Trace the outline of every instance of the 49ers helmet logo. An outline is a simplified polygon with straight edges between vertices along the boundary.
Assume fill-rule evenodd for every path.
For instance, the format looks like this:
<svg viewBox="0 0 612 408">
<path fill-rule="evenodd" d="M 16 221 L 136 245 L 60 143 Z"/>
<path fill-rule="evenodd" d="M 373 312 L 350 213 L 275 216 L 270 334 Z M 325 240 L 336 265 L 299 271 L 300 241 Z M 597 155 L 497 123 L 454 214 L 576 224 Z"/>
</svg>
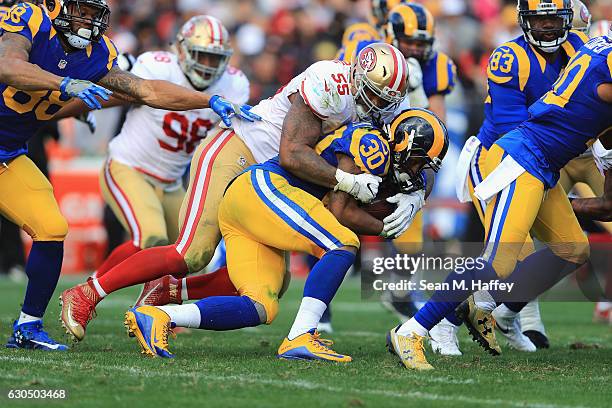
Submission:
<svg viewBox="0 0 612 408">
<path fill-rule="evenodd" d="M 359 63 L 362 69 L 368 72 L 373 70 L 376 65 L 377 60 L 377 56 L 375 50 L 367 46 L 360 54 L 359 58 Z"/>
<path fill-rule="evenodd" d="M 583 4 L 580 11 L 580 18 L 581 18 L 583 22 L 588 23 L 589 21 L 589 13 L 587 7 Z"/>
<path fill-rule="evenodd" d="M 195 25 L 193 22 L 189 21 L 188 21 L 182 30 L 182 34 L 185 38 L 189 38 L 193 36 L 195 32 Z"/>
</svg>

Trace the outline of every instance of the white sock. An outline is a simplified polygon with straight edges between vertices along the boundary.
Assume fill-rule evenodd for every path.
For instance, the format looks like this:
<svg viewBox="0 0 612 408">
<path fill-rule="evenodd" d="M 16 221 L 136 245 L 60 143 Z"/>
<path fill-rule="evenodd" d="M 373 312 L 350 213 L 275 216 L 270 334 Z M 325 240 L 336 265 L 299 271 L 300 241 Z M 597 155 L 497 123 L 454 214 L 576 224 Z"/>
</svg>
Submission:
<svg viewBox="0 0 612 408">
<path fill-rule="evenodd" d="M 20 325 L 20 324 L 32 322 L 42 320 L 42 317 L 38 317 L 26 314 L 27 313 L 21 312 L 19 317 L 18 320 L 17 324 Z"/>
<path fill-rule="evenodd" d="M 398 335 L 406 336 L 410 336 L 414 333 L 420 336 L 424 337 L 428 336 L 428 330 L 424 327 L 416 320 L 416 319 L 412 318 L 401 325 L 397 332 Z"/>
<path fill-rule="evenodd" d="M 510 318 L 514 318 L 516 317 L 518 313 L 510 309 L 503 303 L 495 309 L 496 311 L 496 315 L 499 315 L 503 317 Z"/>
<path fill-rule="evenodd" d="M 157 306 L 169 315 L 172 322 L 178 327 L 199 328 L 201 320 L 201 315 L 198 306 L 194 304 L 186 304 L 182 305 L 177 305 Z"/>
<path fill-rule="evenodd" d="M 496 307 L 496 303 L 492 297 L 492 295 L 487 291 L 478 291 L 474 293 L 474 299 L 475 303 L 479 308 L 484 310 L 488 312 L 492 312 Z"/>
<path fill-rule="evenodd" d="M 537 299 L 530 302 L 519 312 L 519 316 L 521 328 L 522 332 L 532 330 L 545 334 L 545 328 L 541 318 L 538 301 Z"/>
<path fill-rule="evenodd" d="M 325 303 L 318 299 L 310 297 L 304 297 L 302 301 L 294 322 L 287 339 L 291 340 L 302 334 L 307 332 L 312 329 L 316 328 L 323 314 L 327 307 Z"/>
<path fill-rule="evenodd" d="M 187 283 L 187 279 L 186 277 L 182 279 L 181 280 L 181 301 L 185 301 L 189 300 L 188 296 Z"/>
<path fill-rule="evenodd" d="M 103 298 L 107 296 L 107 294 L 104 290 L 99 283 L 97 278 L 93 278 L 95 279 L 92 279 L 92 283 L 96 291 L 101 298 Z"/>
<path fill-rule="evenodd" d="M 445 318 L 438 324 L 449 326 L 451 326 L 455 328 L 456 328 L 460 327 L 456 325 Z"/>
</svg>

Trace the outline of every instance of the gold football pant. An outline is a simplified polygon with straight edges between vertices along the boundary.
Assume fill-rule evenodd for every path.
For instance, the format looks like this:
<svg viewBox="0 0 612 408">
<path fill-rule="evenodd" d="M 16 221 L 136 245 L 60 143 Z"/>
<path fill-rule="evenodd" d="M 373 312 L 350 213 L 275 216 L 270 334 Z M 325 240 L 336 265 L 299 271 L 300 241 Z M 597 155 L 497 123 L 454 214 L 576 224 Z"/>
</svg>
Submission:
<svg viewBox="0 0 612 408">
<path fill-rule="evenodd" d="M 157 246 L 166 245 L 170 242 L 174 242 L 178 235 L 178 221 L 179 211 L 185 192 L 181 184 L 170 189 L 165 189 L 162 183 L 153 183 L 146 175 L 130 166 L 121 163 L 109 158 L 101 171 L 99 179 L 103 197 L 130 235 L 134 245 L 142 249 Z"/>
<path fill-rule="evenodd" d="M 415 216 L 411 225 L 402 235 L 392 241 L 397 251 L 403 254 L 415 254 L 421 252 L 423 248 L 423 209 L 421 209 Z"/>
<path fill-rule="evenodd" d="M 175 246 L 178 253 L 182 255 L 191 273 L 199 271 L 209 263 L 221 238 L 218 220 L 218 208 L 228 183 L 251 165 L 256 163 L 248 147 L 231 129 L 220 129 L 215 136 L 206 139 L 198 146 L 192 159 L 189 186 L 180 210 L 179 225 L 179 234 Z"/>
<path fill-rule="evenodd" d="M 34 241 L 63 241 L 68 231 L 68 226 L 67 222 L 60 212 L 59 207 L 53 193 L 52 185 L 31 160 L 24 154 L 6 163 L 0 163 L 0 213 L 20 227 L 29 234 Z"/>
<path fill-rule="evenodd" d="M 531 231 L 533 235 L 548 246 L 558 256 L 570 262 L 581 264 L 589 258 L 589 243 L 578 222 L 563 188 L 558 184 L 550 190 L 545 190 L 542 182 L 528 172 L 524 173 L 498 193 L 488 202 L 485 211 L 485 245 L 484 258 L 492 264 L 498 276 L 505 278 L 513 271 L 526 239 Z M 491 173 L 501 162 L 504 156 L 504 150 L 495 144 L 488 153 L 484 168 L 483 178 Z"/>
<path fill-rule="evenodd" d="M 597 167 L 592 156 L 588 155 L 578 157 L 570 161 L 560 172 L 560 176 L 559 183 L 567 193 L 569 192 L 576 183 L 583 183 L 589 186 L 596 197 L 601 197 L 603 194 L 604 182 L 604 178 Z"/>
<path fill-rule="evenodd" d="M 231 280 L 238 292 L 263 305 L 266 311 L 268 325 L 278 313 L 278 298 L 283 286 L 285 271 L 284 251 L 296 251 L 310 254 L 319 258 L 329 251 L 347 246 L 359 248 L 359 241 L 355 233 L 343 226 L 339 222 L 320 200 L 306 192 L 289 184 L 284 177 L 256 167 L 239 176 L 228 189 L 219 207 L 219 225 L 226 244 L 228 272 Z"/>
<path fill-rule="evenodd" d="M 486 176 L 486 170 L 485 166 L 488 152 L 484 145 L 480 145 L 476 154 L 470 166 L 470 171 L 468 177 L 468 184 L 470 196 L 483 226 L 485 226 L 485 215 L 487 204 L 483 201 L 476 197 L 474 191 L 477 185 L 481 183 Z M 535 252 L 535 246 L 532 238 L 530 234 L 527 234 L 525 242 L 518 255 L 518 260 L 522 260 L 531 254 Z"/>
</svg>

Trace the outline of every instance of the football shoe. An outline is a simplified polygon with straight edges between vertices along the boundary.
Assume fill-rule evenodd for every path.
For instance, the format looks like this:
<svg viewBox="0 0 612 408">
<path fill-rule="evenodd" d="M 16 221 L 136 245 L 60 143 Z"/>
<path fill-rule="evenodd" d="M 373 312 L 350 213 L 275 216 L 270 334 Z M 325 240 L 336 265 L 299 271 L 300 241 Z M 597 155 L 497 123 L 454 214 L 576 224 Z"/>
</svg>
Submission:
<svg viewBox="0 0 612 408">
<path fill-rule="evenodd" d="M 424 370 L 431 370 L 435 368 L 427 362 L 424 352 L 423 337 L 413 333 L 409 336 L 405 336 L 397 334 L 398 326 L 389 331 L 386 338 L 387 348 L 389 352 L 396 355 L 404 366 L 409 369 Z"/>
<path fill-rule="evenodd" d="M 167 275 L 149 282 L 144 283 L 142 290 L 135 304 L 135 307 L 147 305 L 154 306 L 162 306 L 170 303 L 177 304 L 182 304 L 182 300 L 179 299 L 178 286 L 179 280 L 170 275 Z"/>
<path fill-rule="evenodd" d="M 459 344 L 457 336 L 459 327 L 451 323 L 446 319 L 444 319 L 429 331 L 431 348 L 433 352 L 448 356 L 454 356 L 463 355 L 459 348 Z"/>
<path fill-rule="evenodd" d="M 173 333 L 171 326 L 171 320 L 167 313 L 156 307 L 155 306 L 144 306 L 131 308 L 126 312 L 125 317 L 124 324 L 130 337 L 135 337 L 139 344 L 143 354 L 152 357 L 173 358 L 174 356 L 168 349 L 168 336 Z"/>
<path fill-rule="evenodd" d="M 286 337 L 283 341 L 278 350 L 277 357 L 283 359 L 306 360 L 320 360 L 332 362 L 351 362 L 352 358 L 347 355 L 343 355 L 336 352 L 330 348 L 334 343 L 330 340 L 321 338 L 318 332 L 313 329 L 291 340 Z"/>
<path fill-rule="evenodd" d="M 74 341 L 81 341 L 85 336 L 87 324 L 96 316 L 95 308 L 98 302 L 102 299 L 94 289 L 90 279 L 86 282 L 66 290 L 60 295 L 60 303 L 61 309 L 60 320 L 62 325 L 68 334 L 72 337 Z"/>
<path fill-rule="evenodd" d="M 18 324 L 16 320 L 13 324 L 13 332 L 6 345 L 7 348 L 18 349 L 30 349 L 50 351 L 64 351 L 68 350 L 68 347 L 53 340 L 43 328 L 42 320 L 39 320 Z"/>
<path fill-rule="evenodd" d="M 509 310 L 503 305 L 494 310 L 492 314 L 496 322 L 496 326 L 499 331 L 506 339 L 508 346 L 519 351 L 530 352 L 535 352 L 537 349 L 528 337 L 521 332 L 518 314 L 512 312 L 508 313 Z"/>
<path fill-rule="evenodd" d="M 501 354 L 501 349 L 497 341 L 495 334 L 495 320 L 491 313 L 478 307 L 475 302 L 472 294 L 470 297 L 460 304 L 456 311 L 457 315 L 466 325 L 474 341 L 478 342 L 486 351 L 493 355 L 497 355 Z"/>
</svg>

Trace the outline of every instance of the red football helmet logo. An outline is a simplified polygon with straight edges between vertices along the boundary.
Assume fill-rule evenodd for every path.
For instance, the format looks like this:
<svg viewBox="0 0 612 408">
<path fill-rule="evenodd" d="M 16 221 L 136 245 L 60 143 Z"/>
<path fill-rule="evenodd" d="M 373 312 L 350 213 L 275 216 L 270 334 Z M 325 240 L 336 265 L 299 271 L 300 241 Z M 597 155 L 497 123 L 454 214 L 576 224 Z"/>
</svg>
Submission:
<svg viewBox="0 0 612 408">
<path fill-rule="evenodd" d="M 376 52 L 371 48 L 367 46 L 359 55 L 359 62 L 362 69 L 368 72 L 373 70 L 376 64 L 377 60 Z"/>
</svg>

